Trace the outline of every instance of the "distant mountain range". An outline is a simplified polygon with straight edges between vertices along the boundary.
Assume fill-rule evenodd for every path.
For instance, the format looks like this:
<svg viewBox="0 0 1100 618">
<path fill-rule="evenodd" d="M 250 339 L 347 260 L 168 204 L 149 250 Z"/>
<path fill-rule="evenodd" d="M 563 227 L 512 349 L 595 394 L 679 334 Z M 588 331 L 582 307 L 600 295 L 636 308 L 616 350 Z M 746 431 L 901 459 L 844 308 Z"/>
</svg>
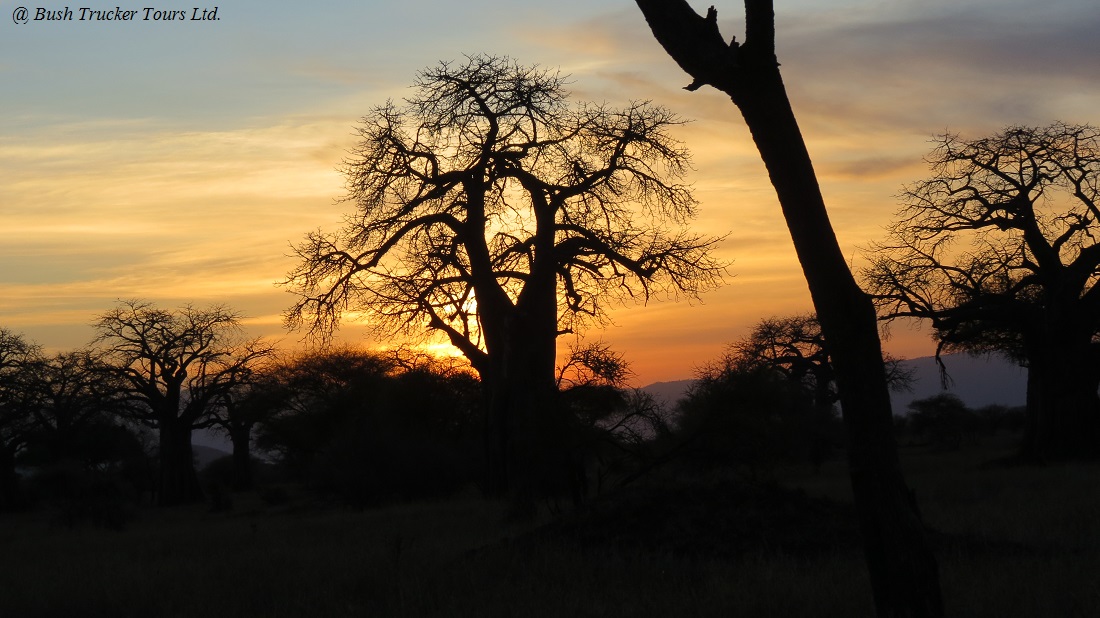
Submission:
<svg viewBox="0 0 1100 618">
<path fill-rule="evenodd" d="M 945 391 L 953 393 L 971 408 L 978 408 L 993 404 L 1012 406 L 1023 406 L 1026 401 L 1027 369 L 998 357 L 974 357 L 964 354 L 955 354 L 942 357 L 950 381 L 946 390 L 942 387 L 939 369 L 933 357 L 925 357 L 904 361 L 904 366 L 915 370 L 915 381 L 912 392 L 892 393 L 892 402 L 895 410 L 904 410 L 911 401 L 932 396 Z"/>
<path fill-rule="evenodd" d="M 1027 370 L 999 357 L 974 357 L 964 354 L 951 354 L 942 357 L 949 379 L 948 389 L 942 387 L 939 368 L 933 357 L 924 357 L 903 361 L 904 367 L 914 370 L 913 391 L 890 394 L 894 412 L 903 413 L 911 401 L 930 397 L 945 391 L 956 394 L 968 407 L 977 408 L 993 404 L 1012 406 L 1025 405 Z M 654 383 L 641 388 L 660 402 L 671 405 L 684 396 L 695 380 L 681 380 Z"/>
</svg>

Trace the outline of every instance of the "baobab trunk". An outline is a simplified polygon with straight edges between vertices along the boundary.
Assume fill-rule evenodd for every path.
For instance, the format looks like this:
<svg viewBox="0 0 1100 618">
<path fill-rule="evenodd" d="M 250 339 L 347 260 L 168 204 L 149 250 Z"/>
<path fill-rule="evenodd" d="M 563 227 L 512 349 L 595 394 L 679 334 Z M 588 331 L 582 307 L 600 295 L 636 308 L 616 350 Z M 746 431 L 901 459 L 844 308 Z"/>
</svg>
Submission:
<svg viewBox="0 0 1100 618">
<path fill-rule="evenodd" d="M 233 489 L 237 491 L 252 490 L 254 483 L 251 456 L 251 423 L 234 427 L 229 431 L 233 449 L 232 457 L 233 465 Z"/>
<path fill-rule="evenodd" d="M 875 311 L 870 298 L 857 286 L 836 240 L 805 143 L 787 97 L 774 53 L 774 16 L 771 0 L 746 0 L 746 40 L 744 45 L 726 44 L 717 27 L 717 14 L 712 6 L 706 18 L 699 17 L 684 0 L 636 0 L 656 37 L 672 58 L 694 78 L 689 91 L 709 84 L 728 94 L 743 116 L 762 157 L 777 195 L 811 294 L 834 369 L 849 442 L 850 474 L 877 614 L 882 617 L 943 616 L 937 564 L 926 543 L 923 525 L 912 494 L 905 483 L 900 467 Z"/>
<path fill-rule="evenodd" d="M 1029 354 L 1027 401 L 1028 420 L 1023 448 L 1023 456 L 1028 461 L 1042 463 L 1075 459 L 1095 459 L 1100 451 L 1100 376 L 1090 341 L 1086 338 L 1084 343 L 1063 342 L 1053 337 L 1044 337 L 1040 344 L 1041 348 Z"/>
<path fill-rule="evenodd" d="M 555 272 L 537 268 L 533 272 L 527 286 L 516 302 L 515 309 L 508 322 L 507 353 L 503 355 L 504 382 L 500 385 L 506 405 L 507 440 L 504 448 L 508 472 L 509 491 L 512 497 L 514 516 L 527 519 L 533 516 L 537 497 L 554 488 L 565 475 L 564 462 L 568 443 L 564 420 L 558 406 L 555 373 L 557 326 Z"/>
<path fill-rule="evenodd" d="M 497 377 L 502 373 L 497 367 L 490 371 L 482 371 L 480 375 L 482 384 L 485 415 L 484 426 L 485 472 L 484 491 L 489 497 L 500 498 L 506 495 L 509 484 L 507 457 L 507 446 L 509 439 L 507 420 L 509 395 L 502 380 Z"/>
<path fill-rule="evenodd" d="M 526 520 L 534 515 L 535 499 L 551 483 L 564 474 L 564 452 L 568 444 L 564 420 L 557 404 L 557 385 L 555 379 L 556 343 L 558 333 L 556 260 L 554 255 L 555 211 L 547 201 L 537 201 L 536 210 L 537 229 L 531 270 L 523 289 L 513 303 L 501 301 L 482 310 L 495 313 L 490 319 L 483 319 L 483 323 L 500 324 L 499 330 L 485 335 L 495 362 L 488 376 L 488 405 L 486 434 L 489 494 L 511 496 L 514 517 Z"/>
<path fill-rule="evenodd" d="M 554 430 L 558 414 L 556 403 L 557 389 L 554 379 L 555 350 L 552 337 L 548 342 L 519 326 L 509 338 L 506 353 L 501 354 L 501 365 L 485 383 L 488 397 L 486 428 L 487 477 L 488 493 L 500 497 L 510 494 L 514 499 L 518 516 L 527 516 L 522 511 L 530 509 L 555 449 L 562 448 L 563 442 L 556 440 L 560 432 Z"/>
<path fill-rule="evenodd" d="M 194 465 L 191 441 L 191 424 L 173 417 L 172 421 L 161 422 L 159 429 L 159 448 L 160 468 L 158 494 L 158 506 L 172 506 L 202 501 L 203 495 Z"/>
</svg>

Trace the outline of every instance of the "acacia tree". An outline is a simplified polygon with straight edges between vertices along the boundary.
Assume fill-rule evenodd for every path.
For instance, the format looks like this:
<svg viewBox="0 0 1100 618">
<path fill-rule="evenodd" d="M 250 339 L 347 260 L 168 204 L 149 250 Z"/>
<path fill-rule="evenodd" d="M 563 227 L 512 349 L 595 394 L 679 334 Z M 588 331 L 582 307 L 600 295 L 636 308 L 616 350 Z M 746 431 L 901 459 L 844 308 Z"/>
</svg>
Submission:
<svg viewBox="0 0 1100 618">
<path fill-rule="evenodd" d="M 774 13 L 772 0 L 745 0 L 746 36 L 743 44 L 723 38 L 717 26 L 717 11 L 711 6 L 705 18 L 698 15 L 685 0 L 636 0 L 654 35 L 671 57 L 693 78 L 688 91 L 710 85 L 727 94 L 743 116 L 772 181 L 832 357 L 849 445 L 849 462 L 853 492 L 864 540 L 876 611 L 881 616 L 940 616 L 943 612 L 937 565 L 926 542 L 920 514 L 900 468 L 874 306 L 870 298 L 857 286 L 833 232 L 814 169 L 783 84 L 776 55 Z"/>
<path fill-rule="evenodd" d="M 392 359 L 376 354 L 350 348 L 331 348 L 282 358 L 268 369 L 267 375 L 270 380 L 262 383 L 261 388 L 270 391 L 274 408 L 259 425 L 259 444 L 304 480 L 318 453 L 322 452 L 333 437 L 345 431 L 346 418 L 370 406 L 372 397 L 395 372 L 396 364 Z"/>
<path fill-rule="evenodd" d="M 759 320 L 747 337 L 731 344 L 724 363 L 731 366 L 737 364 L 764 365 L 778 371 L 791 380 L 799 384 L 812 394 L 815 408 L 830 415 L 832 407 L 839 399 L 835 384 L 836 376 L 820 323 L 814 313 L 786 316 L 775 316 Z M 892 391 L 910 390 L 913 379 L 913 371 L 905 368 L 900 360 L 887 353 L 883 353 L 887 384 Z"/>
<path fill-rule="evenodd" d="M 761 319 L 753 328 L 748 336 L 730 345 L 724 358 L 719 361 L 719 366 L 749 370 L 755 366 L 778 372 L 787 379 L 797 384 L 810 395 L 812 403 L 812 416 L 804 429 L 808 431 L 810 457 L 816 468 L 820 466 L 832 440 L 829 436 L 835 417 L 834 406 L 840 399 L 836 386 L 836 374 L 820 324 L 815 313 Z M 883 357 L 888 387 L 893 391 L 910 390 L 914 372 L 905 368 L 898 359 L 884 352 Z"/>
<path fill-rule="evenodd" d="M 239 316 L 222 306 L 198 309 L 189 305 L 174 311 L 160 309 L 147 302 L 128 300 L 100 316 L 95 325 L 100 334 L 96 339 L 108 365 L 107 370 L 124 381 L 123 400 L 128 404 L 126 413 L 136 420 L 156 429 L 159 435 L 159 464 L 158 505 L 167 506 L 197 501 L 203 496 L 194 466 L 191 439 L 192 430 L 211 426 L 222 398 L 250 375 L 252 364 L 270 353 L 270 349 L 256 341 L 243 341 L 239 335 Z"/>
<path fill-rule="evenodd" d="M 932 177 L 903 189 L 902 206 L 885 242 L 875 246 L 866 278 L 887 318 L 907 316 L 930 320 L 939 341 L 936 351 L 998 352 L 1021 361 L 1028 367 L 1027 411 L 1029 416 L 1023 455 L 1033 461 L 1100 456 L 1100 244 L 1095 236 L 1100 230 L 1100 128 L 1055 123 L 1045 127 L 1010 127 L 985 139 L 965 140 L 955 134 L 943 134 L 928 159 Z"/>
<path fill-rule="evenodd" d="M 507 58 L 474 55 L 461 64 L 444 63 L 418 73 L 414 95 L 399 105 L 392 102 L 372 110 L 359 128 L 360 143 L 346 166 L 348 198 L 357 208 L 342 231 L 332 234 L 315 233 L 295 249 L 302 263 L 287 278 L 300 299 L 287 314 L 292 328 L 308 323 L 314 334 L 330 334 L 345 310 L 367 315 L 380 333 L 439 331 L 466 356 L 486 387 L 488 486 L 492 493 L 526 489 L 527 480 L 517 478 L 541 456 L 532 436 L 560 432 L 561 415 L 556 413 L 555 356 L 557 335 L 602 319 L 607 301 L 671 291 L 693 295 L 718 283 L 723 268 L 708 255 L 716 239 L 688 233 L 684 225 L 696 212 L 690 188 L 679 182 L 689 164 L 689 154 L 668 132 L 682 121 L 663 108 L 639 102 L 622 109 L 568 102 L 564 76 L 548 70 L 522 66 Z"/>
<path fill-rule="evenodd" d="M 619 485 L 631 482 L 659 464 L 653 440 L 671 435 L 669 414 L 652 396 L 640 389 L 628 387 L 628 382 L 635 375 L 624 355 L 603 341 L 587 342 L 578 341 L 568 347 L 568 353 L 558 368 L 557 382 L 561 393 L 562 405 L 574 427 L 570 436 L 575 456 L 571 490 L 575 503 L 583 501 L 592 490 L 597 494 L 612 486 L 611 481 Z M 591 487 L 592 476 L 597 483 Z"/>
</svg>

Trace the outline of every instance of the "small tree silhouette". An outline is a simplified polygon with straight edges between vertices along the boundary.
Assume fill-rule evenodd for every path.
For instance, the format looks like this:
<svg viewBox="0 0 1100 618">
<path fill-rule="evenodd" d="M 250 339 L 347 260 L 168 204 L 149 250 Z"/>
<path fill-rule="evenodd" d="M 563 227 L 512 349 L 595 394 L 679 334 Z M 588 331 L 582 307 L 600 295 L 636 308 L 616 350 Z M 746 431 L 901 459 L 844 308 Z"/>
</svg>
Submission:
<svg viewBox="0 0 1100 618">
<path fill-rule="evenodd" d="M 908 429 L 914 436 L 922 438 L 935 447 L 943 449 L 957 449 L 964 444 L 976 441 L 981 422 L 980 418 L 964 404 L 958 396 L 950 393 L 941 393 L 934 396 L 914 401 L 909 404 L 910 415 L 908 421 Z"/>
<path fill-rule="evenodd" d="M 96 324 L 99 335 L 96 340 L 101 347 L 109 372 L 123 380 L 127 416 L 158 430 L 159 436 L 159 467 L 158 504 L 168 506 L 201 500 L 203 494 L 194 467 L 191 440 L 192 430 L 211 426 L 213 414 L 222 398 L 250 373 L 251 365 L 271 352 L 269 347 L 239 338 L 239 316 L 220 305 L 203 310 L 188 306 L 175 311 L 163 310 L 145 302 L 128 300 L 100 316 Z"/>
</svg>

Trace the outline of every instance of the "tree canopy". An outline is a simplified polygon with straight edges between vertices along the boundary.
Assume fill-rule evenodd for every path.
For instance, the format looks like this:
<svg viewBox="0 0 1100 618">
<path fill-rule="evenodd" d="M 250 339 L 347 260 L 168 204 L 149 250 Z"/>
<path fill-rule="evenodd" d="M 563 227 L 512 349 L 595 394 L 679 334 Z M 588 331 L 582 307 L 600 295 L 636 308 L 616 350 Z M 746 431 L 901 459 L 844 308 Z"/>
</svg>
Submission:
<svg viewBox="0 0 1100 618">
<path fill-rule="evenodd" d="M 697 293 L 718 283 L 722 268 L 708 253 L 717 240 L 685 231 L 684 225 L 695 213 L 695 200 L 682 178 L 690 166 L 688 151 L 668 133 L 682 121 L 664 108 L 640 101 L 620 110 L 598 104 L 570 104 L 564 75 L 501 57 L 473 56 L 461 64 L 443 63 L 419 72 L 411 98 L 374 108 L 358 128 L 359 144 L 344 167 L 349 200 L 356 208 L 343 230 L 332 234 L 315 232 L 296 248 L 300 263 L 287 280 L 300 299 L 287 315 L 291 326 L 308 325 L 314 334 L 329 334 L 345 311 L 363 312 L 382 332 L 440 330 L 481 370 L 499 338 L 500 314 L 519 309 L 539 279 L 556 279 L 552 309 L 560 309 L 558 329 L 571 330 L 586 318 L 600 320 L 610 299 L 647 298 L 659 291 Z"/>
</svg>

